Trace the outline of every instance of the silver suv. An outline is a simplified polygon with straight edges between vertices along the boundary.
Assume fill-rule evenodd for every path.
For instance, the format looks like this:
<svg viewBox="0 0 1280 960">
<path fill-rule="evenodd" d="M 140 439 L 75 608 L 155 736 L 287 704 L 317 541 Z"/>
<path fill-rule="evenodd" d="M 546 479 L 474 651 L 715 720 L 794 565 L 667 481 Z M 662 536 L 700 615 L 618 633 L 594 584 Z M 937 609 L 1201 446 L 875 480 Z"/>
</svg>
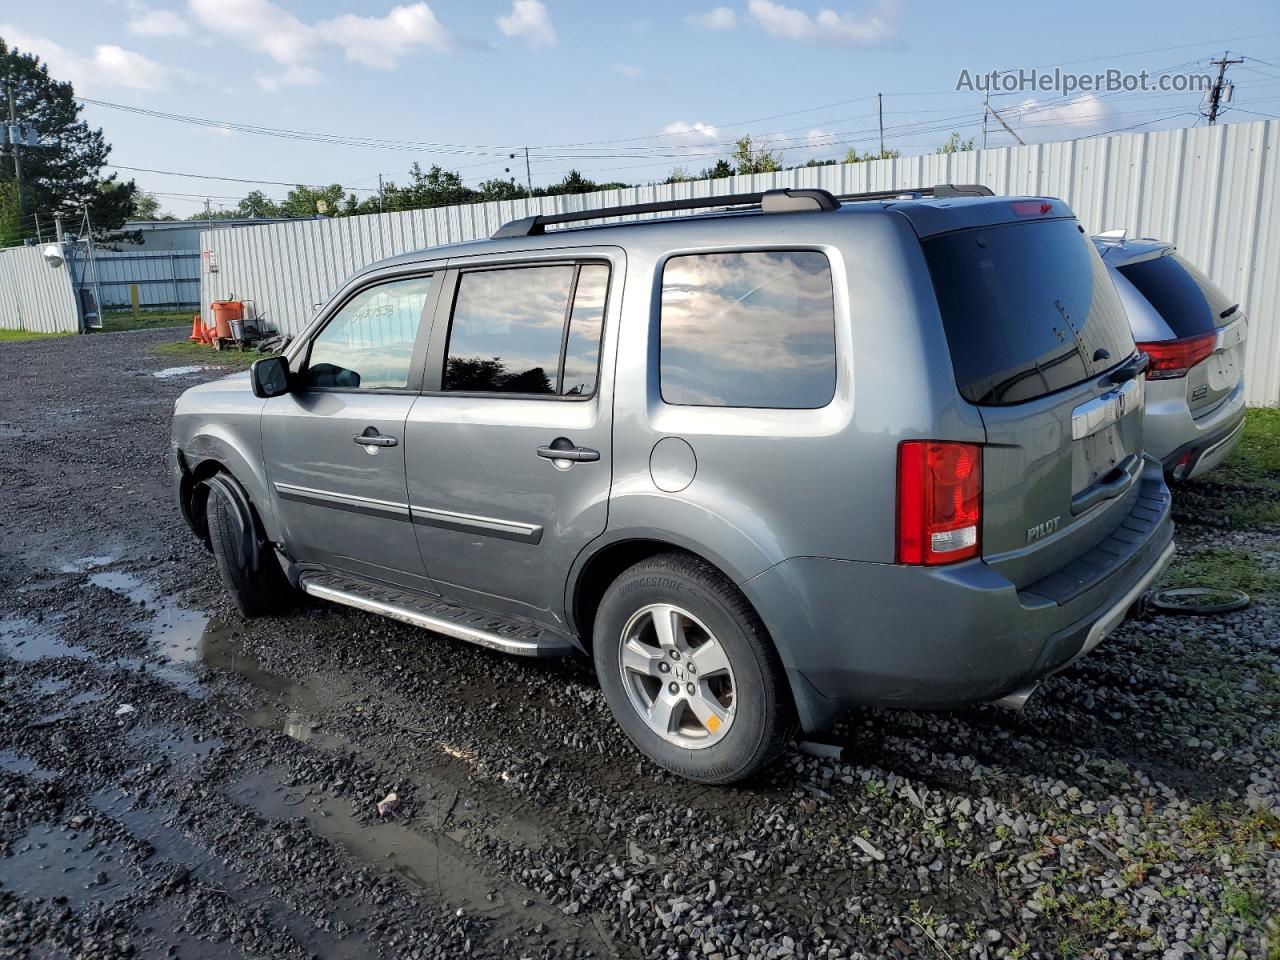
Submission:
<svg viewBox="0 0 1280 960">
<path fill-rule="evenodd" d="M 1237 304 L 1191 263 L 1177 253 L 1172 244 L 1148 238 L 1128 240 L 1123 231 L 1111 231 L 1092 238 L 1111 271 L 1139 348 L 1149 355 L 1146 391 L 1145 449 L 1163 463 L 1167 476 L 1178 481 L 1201 476 L 1225 460 L 1237 445 L 1244 429 L 1246 407 L 1243 368 L 1249 322 Z"/>
<path fill-rule="evenodd" d="M 172 429 L 177 497 L 190 526 L 210 544 L 229 590 L 246 616 L 282 609 L 295 589 L 516 655 L 591 655 L 606 699 L 622 729 L 645 755 L 678 774 L 708 783 L 740 780 L 767 762 L 799 727 L 821 732 L 848 706 L 937 707 L 1023 699 L 1039 680 L 1087 652 L 1117 625 L 1173 555 L 1170 497 L 1159 465 L 1142 453 L 1144 355 L 1136 350 L 1115 285 L 1070 210 L 1052 198 L 992 198 L 983 188 L 943 188 L 838 199 L 820 190 L 787 190 L 534 217 L 504 225 L 491 239 L 398 256 L 359 272 L 332 299 L 282 357 L 259 360 L 250 373 L 194 387 L 178 400 Z M 683 216 L 584 226 L 577 221 L 675 212 Z"/>
</svg>

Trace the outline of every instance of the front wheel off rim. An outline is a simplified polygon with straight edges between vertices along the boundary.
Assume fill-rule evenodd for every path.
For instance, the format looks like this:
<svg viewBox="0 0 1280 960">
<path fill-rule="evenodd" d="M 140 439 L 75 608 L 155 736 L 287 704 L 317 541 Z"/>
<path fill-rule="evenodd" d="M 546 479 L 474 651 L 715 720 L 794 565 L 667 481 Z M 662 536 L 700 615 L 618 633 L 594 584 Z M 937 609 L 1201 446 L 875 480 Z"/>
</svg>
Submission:
<svg viewBox="0 0 1280 960">
<path fill-rule="evenodd" d="M 623 630 L 619 656 L 619 670 L 630 703 L 648 727 L 672 745 L 688 749 L 702 749 L 714 745 L 727 734 L 734 720 L 736 687 L 732 667 L 722 644 L 694 615 L 672 604 L 654 604 L 643 607 L 631 616 Z"/>
</svg>

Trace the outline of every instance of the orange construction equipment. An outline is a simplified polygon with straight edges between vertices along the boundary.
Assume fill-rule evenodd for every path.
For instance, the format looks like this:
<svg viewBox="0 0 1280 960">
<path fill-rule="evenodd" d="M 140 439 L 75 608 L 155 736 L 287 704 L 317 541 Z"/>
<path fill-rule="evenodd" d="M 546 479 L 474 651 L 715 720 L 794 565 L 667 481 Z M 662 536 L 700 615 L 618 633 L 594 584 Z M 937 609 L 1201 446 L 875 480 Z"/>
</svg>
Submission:
<svg viewBox="0 0 1280 960">
<path fill-rule="evenodd" d="M 193 324 L 191 334 L 187 340 L 198 343 L 203 341 L 203 330 L 201 322 L 201 318 L 199 314 L 193 315 Z"/>
<path fill-rule="evenodd" d="M 214 335 L 220 339 L 232 339 L 232 334 L 230 321 L 243 319 L 243 304 L 240 300 L 224 300 L 214 301 L 211 306 L 214 322 Z"/>
</svg>

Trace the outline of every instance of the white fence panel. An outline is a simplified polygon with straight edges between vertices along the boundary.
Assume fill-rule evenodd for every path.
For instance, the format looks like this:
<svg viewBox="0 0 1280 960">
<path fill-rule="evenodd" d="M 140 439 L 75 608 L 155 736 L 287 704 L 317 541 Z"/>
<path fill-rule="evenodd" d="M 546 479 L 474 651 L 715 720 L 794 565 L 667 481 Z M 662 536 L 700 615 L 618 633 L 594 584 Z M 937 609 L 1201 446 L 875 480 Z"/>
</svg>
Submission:
<svg viewBox="0 0 1280 960">
<path fill-rule="evenodd" d="M 798 186 L 850 193 L 955 183 L 983 183 L 998 194 L 1055 196 L 1067 201 L 1090 233 L 1122 227 L 1134 235 L 1171 240 L 1241 304 L 1251 323 L 1246 369 L 1251 404 L 1280 403 L 1280 120 L 1254 123 L 1120 135 L 1083 140 L 818 167 L 714 181 L 637 187 L 591 194 L 526 199 L 367 216 L 203 231 L 200 243 L 218 265 L 214 273 L 205 257 L 202 302 L 233 294 L 258 301 L 259 310 L 284 331 L 296 334 L 348 275 L 377 260 L 407 251 L 488 236 L 503 222 L 538 213 L 566 212 L 613 205 Z"/>
<path fill-rule="evenodd" d="M 50 333 L 79 331 L 78 314 L 67 262 L 56 268 L 49 267 L 40 247 L 21 247 L 0 252 L 0 328 Z"/>
</svg>

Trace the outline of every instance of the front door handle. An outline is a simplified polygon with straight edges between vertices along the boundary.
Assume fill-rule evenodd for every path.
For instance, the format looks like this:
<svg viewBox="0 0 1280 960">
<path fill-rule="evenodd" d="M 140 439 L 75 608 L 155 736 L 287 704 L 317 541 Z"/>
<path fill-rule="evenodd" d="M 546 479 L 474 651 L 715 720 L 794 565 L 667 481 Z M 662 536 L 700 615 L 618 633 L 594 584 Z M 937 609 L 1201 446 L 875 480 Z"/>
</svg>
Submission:
<svg viewBox="0 0 1280 960">
<path fill-rule="evenodd" d="M 543 459 L 577 462 L 595 462 L 601 459 L 599 451 L 594 449 L 576 446 L 566 438 L 556 438 L 550 445 L 537 448 L 537 455 Z"/>
<path fill-rule="evenodd" d="M 392 447 L 398 445 L 398 439 L 394 437 L 383 435 L 358 435 L 352 438 L 354 442 L 363 446 L 376 447 Z"/>
</svg>

